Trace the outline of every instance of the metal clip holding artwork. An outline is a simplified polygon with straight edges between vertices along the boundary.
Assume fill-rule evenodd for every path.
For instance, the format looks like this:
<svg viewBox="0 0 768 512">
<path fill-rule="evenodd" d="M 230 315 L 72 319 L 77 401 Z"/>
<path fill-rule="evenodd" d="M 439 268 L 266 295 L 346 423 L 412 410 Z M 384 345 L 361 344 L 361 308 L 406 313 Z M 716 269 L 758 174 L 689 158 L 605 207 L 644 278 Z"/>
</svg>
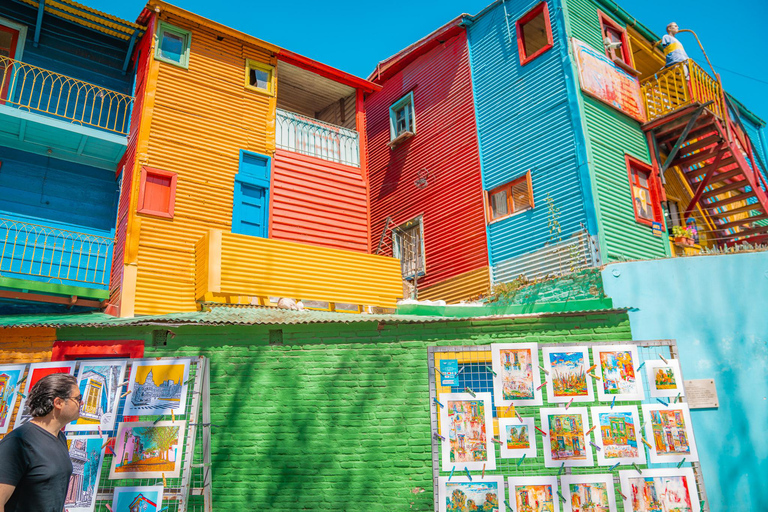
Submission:
<svg viewBox="0 0 768 512">
<path fill-rule="evenodd" d="M 476 394 L 473 390 L 468 387 L 465 387 L 465 392 L 469 393 L 473 398 L 476 398 Z"/>
<path fill-rule="evenodd" d="M 435 396 L 433 399 L 434 403 L 438 405 L 439 407 L 443 408 L 444 406 L 440 401 L 439 402 Z"/>
</svg>

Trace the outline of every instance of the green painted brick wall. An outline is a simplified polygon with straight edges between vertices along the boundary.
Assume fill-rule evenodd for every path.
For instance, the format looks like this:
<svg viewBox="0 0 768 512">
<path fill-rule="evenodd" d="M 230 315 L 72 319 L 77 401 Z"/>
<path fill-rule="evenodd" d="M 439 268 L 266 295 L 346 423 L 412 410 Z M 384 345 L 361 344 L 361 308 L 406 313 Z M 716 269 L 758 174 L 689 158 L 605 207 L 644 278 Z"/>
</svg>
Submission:
<svg viewBox="0 0 768 512">
<path fill-rule="evenodd" d="M 59 329 L 59 340 L 145 339 L 145 356 L 208 356 L 211 361 L 211 407 L 213 428 L 212 449 L 214 510 L 342 511 L 425 511 L 433 508 L 427 346 L 470 345 L 517 341 L 553 342 L 632 339 L 626 314 L 604 313 L 585 316 L 555 316 L 417 324 L 388 324 L 366 323 L 268 326 L 171 326 L 174 336 L 168 336 L 166 346 L 152 347 L 152 327 L 112 329 Z M 282 329 L 282 345 L 269 345 L 270 330 Z"/>
</svg>

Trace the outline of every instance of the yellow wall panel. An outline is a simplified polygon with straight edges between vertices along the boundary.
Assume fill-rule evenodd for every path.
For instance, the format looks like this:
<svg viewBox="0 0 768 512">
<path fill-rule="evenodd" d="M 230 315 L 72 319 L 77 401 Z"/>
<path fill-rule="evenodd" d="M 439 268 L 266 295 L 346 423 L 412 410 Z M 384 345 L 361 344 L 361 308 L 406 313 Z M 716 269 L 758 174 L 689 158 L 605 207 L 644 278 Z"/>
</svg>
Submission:
<svg viewBox="0 0 768 512">
<path fill-rule="evenodd" d="M 424 289 L 419 289 L 418 298 L 422 300 L 444 300 L 449 304 L 459 303 L 463 300 L 475 299 L 490 292 L 490 279 L 488 266 L 467 272 L 436 284 Z"/>
</svg>

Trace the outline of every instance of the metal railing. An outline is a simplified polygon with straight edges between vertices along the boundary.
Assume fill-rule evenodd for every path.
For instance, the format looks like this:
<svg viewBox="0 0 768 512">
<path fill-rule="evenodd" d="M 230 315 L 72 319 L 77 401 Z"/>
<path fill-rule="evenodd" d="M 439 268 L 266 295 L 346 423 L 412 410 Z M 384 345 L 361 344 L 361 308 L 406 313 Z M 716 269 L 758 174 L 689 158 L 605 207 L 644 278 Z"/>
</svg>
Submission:
<svg viewBox="0 0 768 512">
<path fill-rule="evenodd" d="M 723 96 L 720 84 L 692 60 L 686 60 L 664 69 L 652 76 L 645 79 L 641 82 L 642 95 L 649 121 L 661 117 L 689 104 L 713 101 L 710 110 L 720 118 L 724 118 Z"/>
<path fill-rule="evenodd" d="M 23 276 L 33 276 L 63 282 L 84 283 L 104 286 L 108 286 L 112 249 L 114 240 L 111 238 L 71 231 L 4 218 L 0 218 L 0 276 L 8 277 Z"/>
<path fill-rule="evenodd" d="M 357 131 L 352 130 L 320 121 L 295 113 L 277 109 L 276 118 L 276 144 L 278 148 L 284 149 L 351 166 L 359 166 L 359 135 Z"/>
<path fill-rule="evenodd" d="M 101 129 L 120 134 L 127 134 L 129 118 L 133 97 L 80 80 L 0 55 L 0 105 L 7 104 L 23 109 L 57 117 L 82 125 Z"/>
</svg>

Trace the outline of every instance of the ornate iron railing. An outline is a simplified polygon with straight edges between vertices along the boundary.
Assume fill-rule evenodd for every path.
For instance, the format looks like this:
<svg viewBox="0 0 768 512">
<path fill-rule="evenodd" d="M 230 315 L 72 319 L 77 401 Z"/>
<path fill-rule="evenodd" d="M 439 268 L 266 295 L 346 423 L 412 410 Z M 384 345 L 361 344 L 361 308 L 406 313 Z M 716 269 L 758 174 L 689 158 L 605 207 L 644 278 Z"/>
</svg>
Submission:
<svg viewBox="0 0 768 512">
<path fill-rule="evenodd" d="M 31 111 L 62 118 L 75 123 L 121 134 L 127 134 L 130 113 L 133 97 L 109 89 L 6 57 L 0 56 L 0 104 L 6 104 Z"/>
<path fill-rule="evenodd" d="M 689 104 L 713 102 L 709 109 L 722 120 L 724 111 L 723 106 L 723 96 L 720 84 L 692 60 L 686 60 L 664 69 L 654 75 L 643 80 L 641 86 L 644 103 L 649 121 L 661 117 Z"/>
<path fill-rule="evenodd" d="M 84 283 L 102 286 L 108 286 L 113 242 L 112 238 L 71 231 L 4 218 L 0 218 L 0 276 L 11 277 L 33 276 L 63 283 Z"/>
<path fill-rule="evenodd" d="M 291 112 L 277 109 L 276 120 L 276 144 L 278 148 L 284 149 L 351 166 L 359 166 L 359 135 L 357 131 L 352 130 L 320 121 Z"/>
</svg>

